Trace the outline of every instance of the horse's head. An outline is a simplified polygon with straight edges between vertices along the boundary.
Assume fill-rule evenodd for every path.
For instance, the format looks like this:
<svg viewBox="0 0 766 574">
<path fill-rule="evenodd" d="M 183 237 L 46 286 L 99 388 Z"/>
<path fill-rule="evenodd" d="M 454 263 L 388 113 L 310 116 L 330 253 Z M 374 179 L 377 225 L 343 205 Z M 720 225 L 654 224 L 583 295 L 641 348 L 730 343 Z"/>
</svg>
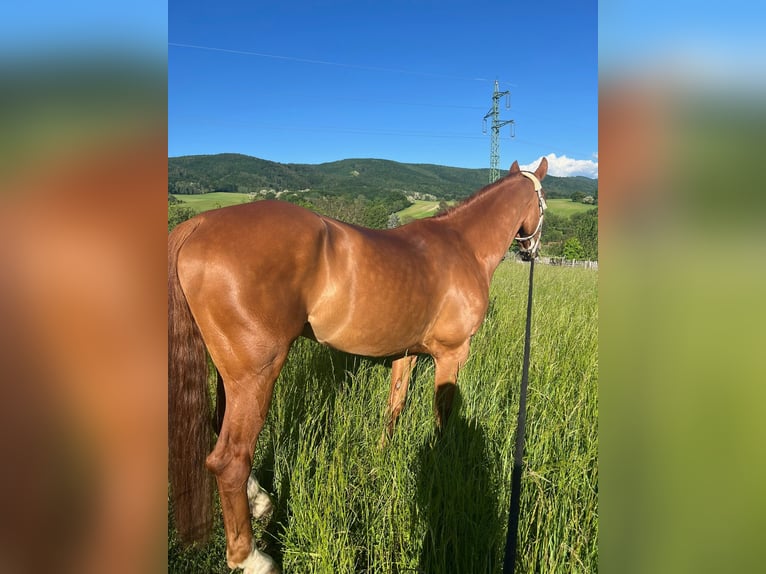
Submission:
<svg viewBox="0 0 766 574">
<path fill-rule="evenodd" d="M 523 260 L 530 260 L 536 257 L 540 244 L 544 212 L 547 207 L 541 183 L 547 173 L 548 165 L 547 159 L 543 157 L 535 172 L 521 171 L 516 160 L 511 167 L 509 175 L 519 174 L 526 178 L 523 182 L 525 186 L 530 188 L 529 195 L 529 201 L 525 203 L 521 225 L 515 238 L 519 245 Z"/>
</svg>

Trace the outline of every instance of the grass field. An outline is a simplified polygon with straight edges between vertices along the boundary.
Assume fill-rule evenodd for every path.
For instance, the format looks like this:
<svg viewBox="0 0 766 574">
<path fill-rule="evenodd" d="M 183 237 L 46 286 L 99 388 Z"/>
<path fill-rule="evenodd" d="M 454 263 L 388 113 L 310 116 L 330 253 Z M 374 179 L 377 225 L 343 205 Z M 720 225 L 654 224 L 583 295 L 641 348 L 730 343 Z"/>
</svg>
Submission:
<svg viewBox="0 0 766 574">
<path fill-rule="evenodd" d="M 588 211 L 596 208 L 596 205 L 590 205 L 571 201 L 570 199 L 560 198 L 555 198 L 546 200 L 548 207 L 547 213 L 552 213 L 556 215 L 567 217 L 571 215 Z"/>
<path fill-rule="evenodd" d="M 405 218 L 419 219 L 429 217 L 435 215 L 439 208 L 439 201 L 414 200 L 413 204 L 396 213 L 400 219 Z"/>
<path fill-rule="evenodd" d="M 384 362 L 343 355 L 303 339 L 297 341 L 277 384 L 271 410 L 256 450 L 254 467 L 259 480 L 273 495 L 276 509 L 267 523 L 253 521 L 260 546 L 281 564 L 285 573 L 501 573 L 505 542 L 522 353 L 528 265 L 506 261 L 498 268 L 492 284 L 491 303 L 485 323 L 473 339 L 470 360 L 461 372 L 454 410 L 443 436 L 435 436 L 433 414 L 433 361 L 421 356 L 393 440 L 385 449 L 378 448 L 391 373 Z M 522 486 L 518 572 L 588 573 L 597 571 L 598 506 L 597 353 L 597 271 L 537 265 L 536 272 L 525 464 Z M 214 539 L 207 547 L 181 550 L 171 528 L 169 532 L 169 571 L 179 573 L 228 573 L 220 514 L 218 510 Z"/>
<path fill-rule="evenodd" d="M 176 194 L 173 196 L 183 203 L 179 204 L 184 207 L 189 207 L 198 212 L 200 212 L 227 206 L 248 203 L 250 199 L 249 195 L 245 193 L 227 192 L 212 192 L 203 194 Z"/>
<path fill-rule="evenodd" d="M 249 202 L 249 194 L 229 192 L 213 192 L 204 194 L 182 195 L 173 195 L 182 202 L 182 206 L 191 208 L 198 212 Z M 418 219 L 433 216 L 438 210 L 439 201 L 414 200 L 414 204 L 396 213 L 400 219 L 404 217 Z M 547 199 L 549 212 L 557 215 L 566 216 L 594 209 L 596 206 L 573 202 L 567 199 Z"/>
</svg>

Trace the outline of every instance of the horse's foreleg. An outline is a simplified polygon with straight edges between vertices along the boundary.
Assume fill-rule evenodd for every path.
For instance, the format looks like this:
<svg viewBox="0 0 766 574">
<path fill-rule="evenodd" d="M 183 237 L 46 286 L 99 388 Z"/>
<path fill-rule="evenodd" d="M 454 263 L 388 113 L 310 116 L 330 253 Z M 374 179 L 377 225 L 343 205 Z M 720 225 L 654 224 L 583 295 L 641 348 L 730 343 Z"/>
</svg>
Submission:
<svg viewBox="0 0 766 574">
<path fill-rule="evenodd" d="M 434 410 L 437 428 L 443 430 L 450 415 L 458 378 L 459 371 L 467 360 L 469 351 L 469 344 L 467 340 L 463 345 L 457 348 L 447 350 L 434 354 L 435 366 L 435 391 Z"/>
<path fill-rule="evenodd" d="M 252 375 L 232 381 L 224 375 L 227 401 L 222 427 L 215 448 L 208 457 L 206 463 L 209 470 L 215 474 L 221 501 L 227 544 L 227 563 L 232 568 L 243 568 L 246 574 L 265 574 L 279 571 L 272 559 L 255 547 L 250 521 L 251 509 L 251 498 L 256 500 L 260 487 L 255 488 L 250 478 L 250 473 L 255 445 L 266 418 L 272 395 L 274 383 L 287 354 L 286 350 L 275 359 L 248 369 Z"/>
<path fill-rule="evenodd" d="M 412 371 L 417 359 L 417 355 L 407 355 L 393 361 L 392 365 L 391 382 L 391 387 L 386 410 L 386 427 L 380 441 L 381 446 L 385 444 L 387 440 L 392 437 L 396 420 L 403 408 L 405 403 L 407 391 Z"/>
</svg>

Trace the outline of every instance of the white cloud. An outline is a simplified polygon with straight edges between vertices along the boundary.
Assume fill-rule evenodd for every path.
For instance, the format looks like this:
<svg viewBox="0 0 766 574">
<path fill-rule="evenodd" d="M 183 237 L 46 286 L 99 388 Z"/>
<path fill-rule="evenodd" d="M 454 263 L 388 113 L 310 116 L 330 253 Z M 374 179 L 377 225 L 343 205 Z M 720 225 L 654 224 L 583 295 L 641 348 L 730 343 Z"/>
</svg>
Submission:
<svg viewBox="0 0 766 574">
<path fill-rule="evenodd" d="M 591 178 L 598 178 L 598 153 L 593 154 L 594 159 L 581 160 L 570 158 L 564 155 L 559 157 L 555 153 L 551 153 L 546 156 L 548 163 L 548 174 L 559 177 L 584 176 Z M 541 157 L 529 164 L 520 166 L 522 170 L 534 171 L 542 158 Z"/>
</svg>

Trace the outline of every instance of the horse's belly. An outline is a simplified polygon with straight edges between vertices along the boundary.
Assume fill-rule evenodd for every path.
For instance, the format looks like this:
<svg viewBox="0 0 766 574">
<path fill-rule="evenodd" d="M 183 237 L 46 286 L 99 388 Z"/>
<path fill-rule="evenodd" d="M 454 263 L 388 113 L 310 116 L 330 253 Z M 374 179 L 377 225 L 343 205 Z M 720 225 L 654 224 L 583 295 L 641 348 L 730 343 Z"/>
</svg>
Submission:
<svg viewBox="0 0 766 574">
<path fill-rule="evenodd" d="M 423 322 L 416 316 L 402 316 L 397 320 L 399 313 L 395 308 L 383 313 L 368 314 L 352 312 L 345 316 L 340 312 L 323 314 L 323 313 L 309 315 L 309 322 L 317 341 L 342 351 L 354 354 L 377 357 L 396 355 L 419 346 L 424 330 Z"/>
<path fill-rule="evenodd" d="M 371 341 L 367 340 L 341 336 L 323 340 L 317 338 L 318 341 L 335 349 L 348 353 L 371 357 L 387 357 L 401 354 L 414 349 L 419 345 L 415 344 L 408 344 L 401 341 Z"/>
</svg>

